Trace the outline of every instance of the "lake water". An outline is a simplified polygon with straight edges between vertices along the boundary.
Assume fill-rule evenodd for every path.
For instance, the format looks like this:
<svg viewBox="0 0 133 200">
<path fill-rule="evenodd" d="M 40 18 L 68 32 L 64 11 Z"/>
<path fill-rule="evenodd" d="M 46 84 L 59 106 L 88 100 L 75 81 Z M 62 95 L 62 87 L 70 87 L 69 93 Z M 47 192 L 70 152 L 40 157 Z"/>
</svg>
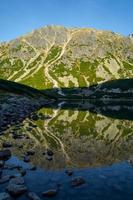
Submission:
<svg viewBox="0 0 133 200">
<path fill-rule="evenodd" d="M 6 130 L 4 135 L 0 137 L 1 143 L 4 141 L 11 141 L 13 145 L 12 147 L 13 157 L 7 162 L 12 163 L 20 163 L 26 168 L 28 164 L 23 162 L 23 156 L 26 151 L 30 149 L 35 150 L 35 155 L 31 157 L 31 163 L 37 166 L 38 170 L 28 173 L 26 179 L 29 183 L 29 188 L 39 193 L 45 188 L 48 189 L 54 184 L 62 184 L 59 193 L 52 199 L 63 199 L 72 200 L 76 199 L 83 200 L 102 200 L 106 199 L 123 200 L 133 199 L 133 168 L 132 164 L 133 154 L 133 110 L 132 101 L 128 102 L 121 102 L 117 101 L 111 102 L 95 102 L 91 101 L 75 102 L 67 102 L 63 101 L 46 108 L 43 108 L 36 112 L 37 115 L 27 118 L 20 124 L 13 126 Z M 71 179 L 78 176 L 81 176 L 85 179 L 86 183 L 76 188 L 72 188 L 70 185 Z M 50 160 L 45 153 L 46 149 L 52 150 L 54 154 Z M 73 175 L 70 177 L 65 174 L 65 169 L 69 169 L 73 170 Z M 19 134 L 24 136 L 18 139 L 13 139 L 12 135 L 14 132 L 19 135 Z M 20 144 L 22 144 L 24 148 L 19 148 Z"/>
</svg>

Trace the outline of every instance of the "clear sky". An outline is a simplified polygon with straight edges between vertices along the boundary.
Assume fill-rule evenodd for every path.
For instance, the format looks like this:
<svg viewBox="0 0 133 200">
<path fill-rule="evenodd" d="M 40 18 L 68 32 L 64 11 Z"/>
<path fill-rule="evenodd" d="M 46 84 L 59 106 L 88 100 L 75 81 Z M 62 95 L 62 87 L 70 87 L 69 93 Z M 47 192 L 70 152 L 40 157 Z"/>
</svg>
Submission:
<svg viewBox="0 0 133 200">
<path fill-rule="evenodd" d="M 47 25 L 61 25 L 69 27 L 90 27 L 98 29 L 111 30 L 115 32 L 120 33 L 126 35 L 133 33 L 133 0 L 0 0 L 0 41 L 6 41 L 15 38 L 40 27 Z"/>
</svg>

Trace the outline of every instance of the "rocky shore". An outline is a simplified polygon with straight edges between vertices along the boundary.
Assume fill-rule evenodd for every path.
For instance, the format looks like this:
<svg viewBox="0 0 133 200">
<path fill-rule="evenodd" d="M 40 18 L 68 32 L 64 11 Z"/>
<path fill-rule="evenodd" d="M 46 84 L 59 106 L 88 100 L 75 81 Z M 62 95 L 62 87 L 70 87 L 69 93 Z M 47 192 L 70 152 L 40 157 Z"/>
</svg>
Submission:
<svg viewBox="0 0 133 200">
<path fill-rule="evenodd" d="M 8 160 L 12 158 L 11 151 L 8 149 L 2 149 L 4 150 L 0 150 L 0 185 L 2 189 L 2 192 L 0 188 L 0 200 L 9 200 L 18 198 L 22 195 L 22 199 L 40 200 L 42 198 L 46 199 L 44 198 L 46 197 L 48 198 L 56 196 L 61 189 L 62 188 L 62 184 L 58 181 L 52 185 L 48 188 L 50 189 L 45 189 L 46 186 L 44 184 L 44 190 L 38 194 L 33 190 L 32 192 L 29 188 L 29 185 L 33 183 L 27 180 L 28 175 L 32 172 L 34 173 L 34 172 L 38 170 L 37 167 L 29 165 L 28 163 L 27 165 L 21 164 L 17 165 L 17 164 L 8 163 Z M 71 170 L 65 170 L 64 173 L 66 176 L 70 177 L 69 183 L 70 187 L 74 188 L 86 184 L 86 182 L 84 178 L 79 176 L 80 177 L 73 177 L 74 172 Z M 46 155 L 47 153 L 47 156 L 51 157 L 53 156 L 53 152 L 51 150 L 47 150 Z M 29 155 L 32 155 L 36 152 L 32 153 L 34 152 L 30 151 L 26 153 Z M 34 179 L 34 175 L 37 176 L 33 173 L 32 175 Z M 27 163 L 27 159 L 23 161 Z M 42 184 L 43 186 L 43 181 Z"/>
<path fill-rule="evenodd" d="M 38 98 L 32 98 L 25 96 L 18 95 L 12 94 L 4 95 L 0 94 L 0 135 L 2 135 L 4 131 L 8 128 L 13 125 L 18 124 L 23 121 L 26 117 L 30 117 L 34 111 L 38 110 L 39 109 L 45 105 L 45 106 L 48 104 L 53 102 L 53 100 L 49 100 L 42 98 L 36 99 Z"/>
</svg>

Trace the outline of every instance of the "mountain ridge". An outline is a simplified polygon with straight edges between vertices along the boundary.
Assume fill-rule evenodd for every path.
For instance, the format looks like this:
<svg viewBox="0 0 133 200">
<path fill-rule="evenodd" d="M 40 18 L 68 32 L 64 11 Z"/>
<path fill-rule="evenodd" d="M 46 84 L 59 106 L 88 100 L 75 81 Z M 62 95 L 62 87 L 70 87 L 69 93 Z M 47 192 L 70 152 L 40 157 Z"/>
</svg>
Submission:
<svg viewBox="0 0 133 200">
<path fill-rule="evenodd" d="M 0 44 L 0 78 L 17 82 L 23 83 L 38 89 L 76 87 L 87 87 L 91 85 L 98 84 L 107 81 L 118 79 L 133 78 L 133 41 L 131 36 L 125 37 L 110 31 L 101 31 L 90 28 L 76 28 L 76 29 L 59 26 L 46 26 L 46 27 L 33 31 L 30 33 L 4 44 Z"/>
</svg>

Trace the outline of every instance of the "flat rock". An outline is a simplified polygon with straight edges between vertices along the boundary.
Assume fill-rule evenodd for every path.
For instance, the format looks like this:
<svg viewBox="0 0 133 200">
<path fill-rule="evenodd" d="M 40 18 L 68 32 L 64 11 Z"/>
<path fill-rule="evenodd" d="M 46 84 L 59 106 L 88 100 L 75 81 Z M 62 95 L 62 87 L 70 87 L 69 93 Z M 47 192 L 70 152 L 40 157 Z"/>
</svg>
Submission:
<svg viewBox="0 0 133 200">
<path fill-rule="evenodd" d="M 56 189 L 51 189 L 49 190 L 48 190 L 42 193 L 43 196 L 48 197 L 52 197 L 56 195 L 58 190 Z"/>
<path fill-rule="evenodd" d="M 86 182 L 84 178 L 80 177 L 77 177 L 71 180 L 71 186 L 75 187 L 85 184 L 85 182 Z"/>
<path fill-rule="evenodd" d="M 27 191 L 27 187 L 24 185 L 20 185 L 12 184 L 10 183 L 7 188 L 7 190 L 11 196 L 15 197 L 19 196 L 23 194 Z"/>
<path fill-rule="evenodd" d="M 0 200 L 11 200 L 11 198 L 9 194 L 5 192 L 1 192 L 0 195 Z"/>
<path fill-rule="evenodd" d="M 35 193 L 33 192 L 29 192 L 27 195 L 30 200 L 41 200 L 39 196 Z"/>
</svg>

